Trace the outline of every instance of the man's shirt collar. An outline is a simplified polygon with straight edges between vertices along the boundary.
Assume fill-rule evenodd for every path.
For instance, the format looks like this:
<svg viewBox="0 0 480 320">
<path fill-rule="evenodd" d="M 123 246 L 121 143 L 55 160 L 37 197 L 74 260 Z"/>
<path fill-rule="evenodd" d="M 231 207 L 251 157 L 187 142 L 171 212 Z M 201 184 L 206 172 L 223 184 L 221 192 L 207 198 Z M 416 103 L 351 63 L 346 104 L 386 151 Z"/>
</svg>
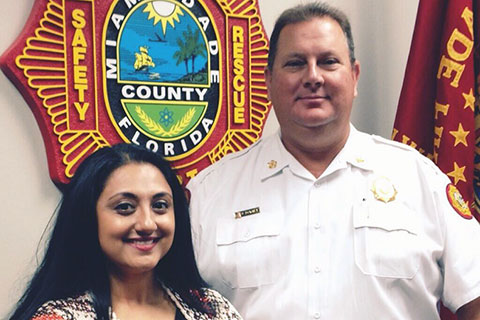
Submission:
<svg viewBox="0 0 480 320">
<path fill-rule="evenodd" d="M 259 158 L 261 167 L 260 170 L 260 179 L 264 180 L 276 175 L 282 173 L 285 168 L 289 168 L 297 176 L 310 180 L 317 180 L 294 156 L 287 151 L 281 140 L 281 134 L 279 129 L 275 134 L 265 139 L 265 146 L 263 151 Z M 319 179 L 327 176 L 338 170 L 345 168 L 349 165 L 365 170 L 373 170 L 371 158 L 372 156 L 369 152 L 372 141 L 364 134 L 360 132 L 350 123 L 350 132 L 345 145 L 333 160 Z"/>
</svg>

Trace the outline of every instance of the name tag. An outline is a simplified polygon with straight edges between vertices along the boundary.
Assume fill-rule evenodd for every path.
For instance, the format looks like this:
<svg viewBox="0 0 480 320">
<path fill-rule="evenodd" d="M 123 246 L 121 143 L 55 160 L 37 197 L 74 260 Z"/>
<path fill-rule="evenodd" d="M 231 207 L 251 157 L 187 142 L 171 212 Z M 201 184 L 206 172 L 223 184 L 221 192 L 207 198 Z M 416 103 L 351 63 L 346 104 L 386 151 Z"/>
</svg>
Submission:
<svg viewBox="0 0 480 320">
<path fill-rule="evenodd" d="M 260 213 L 260 209 L 259 207 L 255 207 L 255 208 L 248 209 L 235 212 L 235 219 L 240 219 L 240 218 L 256 214 Z"/>
</svg>

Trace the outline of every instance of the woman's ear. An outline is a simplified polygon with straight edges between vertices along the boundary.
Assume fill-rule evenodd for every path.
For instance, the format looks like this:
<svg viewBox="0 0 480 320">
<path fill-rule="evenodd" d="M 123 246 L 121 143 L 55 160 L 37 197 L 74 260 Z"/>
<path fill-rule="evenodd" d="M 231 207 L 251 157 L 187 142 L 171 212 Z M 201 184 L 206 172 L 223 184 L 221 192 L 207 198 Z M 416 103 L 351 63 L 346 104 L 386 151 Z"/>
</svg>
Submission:
<svg viewBox="0 0 480 320">
<path fill-rule="evenodd" d="M 189 204 L 190 206 L 191 193 L 189 189 L 185 188 L 184 187 L 184 191 L 188 206 Z"/>
</svg>

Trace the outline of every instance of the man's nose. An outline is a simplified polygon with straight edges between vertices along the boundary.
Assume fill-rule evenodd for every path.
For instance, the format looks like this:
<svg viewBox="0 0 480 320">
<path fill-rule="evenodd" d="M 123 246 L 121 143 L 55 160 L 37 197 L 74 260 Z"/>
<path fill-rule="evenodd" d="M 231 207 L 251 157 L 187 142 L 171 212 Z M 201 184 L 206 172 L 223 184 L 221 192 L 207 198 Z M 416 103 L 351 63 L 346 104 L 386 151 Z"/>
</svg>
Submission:
<svg viewBox="0 0 480 320">
<path fill-rule="evenodd" d="M 304 85 L 306 88 L 310 88 L 314 90 L 315 90 L 322 86 L 324 82 L 323 74 L 321 68 L 314 63 L 309 63 L 307 68 L 306 70 L 306 74 L 304 80 Z"/>
</svg>

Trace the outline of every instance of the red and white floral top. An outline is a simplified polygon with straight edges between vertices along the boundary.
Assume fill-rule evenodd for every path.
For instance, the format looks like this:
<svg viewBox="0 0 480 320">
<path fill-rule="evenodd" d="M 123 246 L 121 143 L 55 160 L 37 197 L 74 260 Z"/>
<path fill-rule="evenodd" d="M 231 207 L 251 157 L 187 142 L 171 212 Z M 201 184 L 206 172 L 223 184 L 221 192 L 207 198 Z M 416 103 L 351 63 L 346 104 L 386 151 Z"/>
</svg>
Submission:
<svg viewBox="0 0 480 320">
<path fill-rule="evenodd" d="M 207 310 L 212 310 L 212 312 L 207 313 L 199 311 L 189 306 L 179 295 L 169 288 L 165 287 L 166 292 L 177 308 L 177 314 L 176 319 L 195 320 L 242 320 L 242 318 L 228 300 L 214 290 L 205 288 L 201 290 L 191 290 L 192 298 L 197 299 L 205 306 Z M 81 295 L 64 299 L 52 300 L 45 303 L 41 306 L 33 316 L 32 320 L 95 320 L 96 316 L 91 295 L 88 292 Z M 116 317 L 114 311 L 111 314 L 111 320 L 121 320 Z"/>
</svg>

